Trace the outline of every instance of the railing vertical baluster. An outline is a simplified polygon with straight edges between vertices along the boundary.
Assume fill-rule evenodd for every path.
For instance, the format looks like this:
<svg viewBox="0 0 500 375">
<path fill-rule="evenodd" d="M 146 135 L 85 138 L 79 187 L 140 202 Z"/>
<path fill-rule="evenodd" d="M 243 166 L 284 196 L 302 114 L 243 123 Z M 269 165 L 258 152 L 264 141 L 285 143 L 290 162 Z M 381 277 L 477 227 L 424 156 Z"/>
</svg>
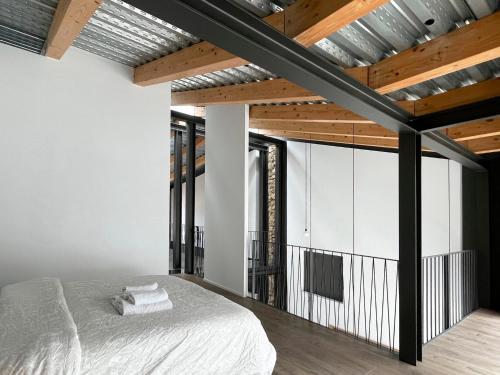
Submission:
<svg viewBox="0 0 500 375">
<path fill-rule="evenodd" d="M 424 324 L 425 342 L 428 342 L 455 325 L 477 308 L 477 252 L 468 250 L 451 253 L 423 257 L 423 266 L 424 298 Z"/>
<path fill-rule="evenodd" d="M 387 260 L 384 260 L 385 276 L 386 283 L 385 284 L 387 300 L 387 310 L 388 330 L 388 337 L 389 347 L 391 347 L 391 335 L 390 318 L 390 314 L 389 295 L 388 283 L 387 264 Z"/>
<path fill-rule="evenodd" d="M 357 336 L 356 313 L 356 307 L 355 288 L 354 271 L 356 255 L 353 254 L 351 257 L 351 277 L 352 297 L 352 304 L 353 324 L 353 332 L 356 338 Z"/>
<path fill-rule="evenodd" d="M 434 329 L 432 337 L 436 336 L 437 329 L 437 325 L 436 327 L 437 321 L 437 295 L 436 280 L 437 282 L 436 273 L 436 267 L 437 269 L 436 262 L 436 258 L 433 258 L 433 281 L 434 287 L 432 288 L 434 292 L 434 304 L 433 308 L 434 312 L 434 319 L 433 326 L 434 324 Z"/>
<path fill-rule="evenodd" d="M 364 283 L 364 274 L 363 261 L 363 257 L 361 257 L 360 273 L 359 288 L 359 293 L 358 312 L 358 321 L 357 325 L 358 329 L 358 336 L 359 334 L 360 327 L 361 307 L 361 295 L 364 290 L 362 287 Z M 364 317 L 365 321 L 365 336 L 366 334 L 366 313 Z M 366 306 L 365 309 L 366 311 Z"/>
<path fill-rule="evenodd" d="M 438 328 L 438 332 L 442 332 L 442 323 L 443 313 L 442 309 L 443 305 L 442 290 L 442 271 L 443 269 L 442 264 L 442 260 L 439 256 L 437 259 L 438 286 L 438 303 L 437 307 L 438 311 L 438 319 L 437 324 Z"/>
<path fill-rule="evenodd" d="M 376 279 L 375 274 L 376 276 L 376 270 L 375 261 L 374 259 L 373 268 L 374 294 L 374 298 L 375 306 L 374 304 L 375 312 L 376 329 L 377 345 L 380 345 L 379 326 L 378 323 L 378 311 L 377 294 Z"/>
<path fill-rule="evenodd" d="M 347 317 L 346 318 L 345 302 L 344 305 L 344 328 L 347 333 L 349 329 L 350 315 L 350 309 L 351 289 L 351 278 L 352 272 L 351 274 L 352 260 L 352 254 L 349 254 L 350 263 L 349 264 L 349 272 L 348 293 L 347 313 Z"/>
<path fill-rule="evenodd" d="M 429 289 L 429 259 L 427 258 L 424 263 L 425 263 L 425 269 L 426 289 L 426 294 L 425 298 L 426 302 L 425 304 L 426 312 L 426 318 L 425 322 L 426 336 L 425 342 L 429 341 Z"/>
<path fill-rule="evenodd" d="M 384 312 L 385 292 L 385 283 L 386 279 L 385 266 L 385 261 L 384 264 L 383 271 L 382 290 L 382 295 L 381 314 L 381 325 L 380 323 L 381 329 L 381 346 L 382 344 L 383 340 L 383 336 L 384 316 Z"/>
<path fill-rule="evenodd" d="M 255 298 L 255 294 L 256 280 L 256 273 L 255 275 L 256 269 L 256 242 L 254 239 L 252 242 L 252 298 L 256 299 Z"/>
<path fill-rule="evenodd" d="M 399 264 L 396 264 L 396 282 L 395 291 L 394 310 L 394 316 L 393 321 L 394 319 L 393 326 L 393 344 L 392 351 L 395 351 L 395 340 L 396 326 L 397 316 L 398 296 L 399 274 Z"/>
</svg>

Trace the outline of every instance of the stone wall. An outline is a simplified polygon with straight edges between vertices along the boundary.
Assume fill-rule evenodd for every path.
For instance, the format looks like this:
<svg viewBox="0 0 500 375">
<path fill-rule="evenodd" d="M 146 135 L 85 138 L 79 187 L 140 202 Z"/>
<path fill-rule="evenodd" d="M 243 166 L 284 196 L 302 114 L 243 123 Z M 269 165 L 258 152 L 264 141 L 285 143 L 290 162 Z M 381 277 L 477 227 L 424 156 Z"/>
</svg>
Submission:
<svg viewBox="0 0 500 375">
<path fill-rule="evenodd" d="M 276 240 L 276 165 L 277 149 L 274 145 L 269 147 L 268 156 L 268 230 L 268 264 L 271 265 L 275 260 L 275 254 L 276 250 L 274 244 Z M 268 281 L 268 304 L 274 305 L 275 301 L 275 276 L 269 276 Z"/>
</svg>

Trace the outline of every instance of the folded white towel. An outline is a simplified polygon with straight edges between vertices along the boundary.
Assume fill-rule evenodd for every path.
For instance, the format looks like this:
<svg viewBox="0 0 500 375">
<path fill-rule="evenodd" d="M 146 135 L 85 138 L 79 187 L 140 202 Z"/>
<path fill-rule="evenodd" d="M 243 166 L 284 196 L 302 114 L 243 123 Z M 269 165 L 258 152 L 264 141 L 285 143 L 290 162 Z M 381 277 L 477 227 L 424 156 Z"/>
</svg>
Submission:
<svg viewBox="0 0 500 375">
<path fill-rule="evenodd" d="M 127 286 L 123 288 L 123 292 L 129 293 L 132 292 L 136 292 L 149 291 L 156 290 L 158 287 L 158 283 L 156 282 L 154 282 L 149 284 L 138 286 Z"/>
<path fill-rule="evenodd" d="M 113 306 L 117 311 L 121 315 L 133 315 L 151 313 L 169 310 L 173 308 L 173 304 L 170 300 L 166 300 L 161 302 L 143 305 L 135 305 L 125 300 L 119 296 L 113 296 L 111 302 Z"/>
<path fill-rule="evenodd" d="M 135 305 L 141 305 L 155 303 L 164 301 L 169 299 L 168 294 L 164 288 L 160 288 L 152 291 L 134 292 L 125 293 L 126 298 L 130 302 Z"/>
</svg>

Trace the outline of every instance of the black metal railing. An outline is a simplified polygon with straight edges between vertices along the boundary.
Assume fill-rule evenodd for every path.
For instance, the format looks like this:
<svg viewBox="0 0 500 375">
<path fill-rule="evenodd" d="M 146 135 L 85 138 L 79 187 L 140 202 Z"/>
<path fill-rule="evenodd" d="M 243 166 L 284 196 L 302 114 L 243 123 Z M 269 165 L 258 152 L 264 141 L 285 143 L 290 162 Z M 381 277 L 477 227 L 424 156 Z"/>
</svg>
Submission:
<svg viewBox="0 0 500 375">
<path fill-rule="evenodd" d="M 459 322 L 478 307 L 477 278 L 477 253 L 472 250 L 461 251 L 431 256 L 422 257 L 423 332 L 423 342 L 427 343 Z"/>
<path fill-rule="evenodd" d="M 356 254 L 275 243 L 252 238 L 250 244 L 248 264 L 249 270 L 249 294 L 252 298 L 279 308 L 292 314 L 337 331 L 348 334 L 394 352 L 399 348 L 398 260 Z"/>
<path fill-rule="evenodd" d="M 195 226 L 194 239 L 194 274 L 200 277 L 204 277 L 204 266 L 205 244 L 205 230 L 203 226 Z"/>
<path fill-rule="evenodd" d="M 204 266 L 205 244 L 205 231 L 204 226 L 195 226 L 194 229 L 194 275 L 201 277 L 204 277 Z M 185 225 L 181 225 L 181 261 L 182 269 L 185 269 Z M 172 259 L 172 253 L 174 249 L 173 241 L 171 239 L 170 244 L 170 256 Z M 172 230 L 171 235 L 172 237 Z"/>
</svg>

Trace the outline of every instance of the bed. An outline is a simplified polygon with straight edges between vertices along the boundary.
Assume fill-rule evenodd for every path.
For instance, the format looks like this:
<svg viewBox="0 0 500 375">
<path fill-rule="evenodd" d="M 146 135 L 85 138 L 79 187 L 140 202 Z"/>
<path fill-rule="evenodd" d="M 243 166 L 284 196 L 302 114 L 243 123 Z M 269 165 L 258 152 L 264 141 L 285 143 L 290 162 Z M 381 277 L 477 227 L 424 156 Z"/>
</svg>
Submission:
<svg viewBox="0 0 500 375">
<path fill-rule="evenodd" d="M 122 374 L 271 374 L 276 360 L 276 353 L 258 319 L 247 309 L 201 287 L 173 276 L 146 276 L 112 281 L 91 281 L 63 282 L 54 278 L 43 278 L 6 286 L 0 290 L 0 374 Z M 155 281 L 166 289 L 174 306 L 173 310 L 138 316 L 119 316 L 111 305 L 110 297 L 118 292 L 125 285 L 138 285 Z"/>
</svg>

